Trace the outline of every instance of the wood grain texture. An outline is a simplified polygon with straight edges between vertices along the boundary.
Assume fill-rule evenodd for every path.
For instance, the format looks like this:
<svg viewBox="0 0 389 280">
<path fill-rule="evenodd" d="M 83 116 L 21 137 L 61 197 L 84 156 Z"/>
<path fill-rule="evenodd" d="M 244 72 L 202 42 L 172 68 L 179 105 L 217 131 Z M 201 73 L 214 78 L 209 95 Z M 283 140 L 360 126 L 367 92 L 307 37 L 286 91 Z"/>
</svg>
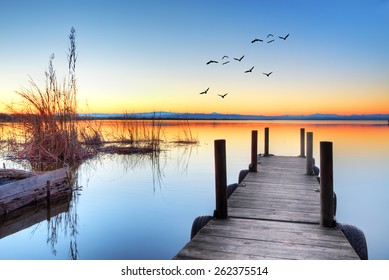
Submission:
<svg viewBox="0 0 389 280">
<path fill-rule="evenodd" d="M 173 259 L 316 259 L 360 259 L 340 229 L 336 228 L 327 228 L 320 226 L 320 201 L 319 184 L 314 176 L 305 175 L 306 171 L 306 159 L 299 157 L 275 157 L 262 157 L 257 167 L 258 172 L 250 172 L 228 200 L 228 208 L 229 218 L 225 220 L 212 219 Z"/>
</svg>

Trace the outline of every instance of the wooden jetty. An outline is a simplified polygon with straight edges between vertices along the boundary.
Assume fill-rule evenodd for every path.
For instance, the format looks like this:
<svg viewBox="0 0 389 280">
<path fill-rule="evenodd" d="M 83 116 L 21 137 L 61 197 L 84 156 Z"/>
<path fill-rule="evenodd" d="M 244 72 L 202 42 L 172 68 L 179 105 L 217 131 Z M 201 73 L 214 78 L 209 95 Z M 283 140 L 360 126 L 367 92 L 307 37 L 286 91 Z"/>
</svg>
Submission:
<svg viewBox="0 0 389 280">
<path fill-rule="evenodd" d="M 257 134 L 252 132 L 252 152 L 250 170 L 243 180 L 239 183 L 238 187 L 228 199 L 225 198 L 225 207 L 218 201 L 223 194 L 218 193 L 218 184 L 223 188 L 224 174 L 220 175 L 218 170 L 219 160 L 217 139 L 215 143 L 216 203 L 215 214 L 206 224 L 178 253 L 173 259 L 219 259 L 323 259 L 327 260 L 338 259 L 354 260 L 360 258 L 340 228 L 336 226 L 332 190 L 330 189 L 330 200 L 324 193 L 325 184 L 332 185 L 332 178 L 321 178 L 320 186 L 307 163 L 311 163 L 312 143 L 307 143 L 307 159 L 304 154 L 303 149 L 299 157 L 280 156 L 262 156 L 258 161 L 256 144 Z M 265 130 L 265 153 L 269 155 L 268 148 L 268 130 Z M 322 177 L 327 168 L 321 165 Z M 312 135 L 308 134 L 307 139 L 312 140 Z M 225 172 L 222 167 L 221 173 Z M 332 168 L 332 161 L 329 167 Z"/>
<path fill-rule="evenodd" d="M 71 190 L 69 182 L 70 178 L 69 167 L 65 167 L 56 170 L 37 174 L 31 174 L 27 176 L 28 178 L 23 179 L 8 183 L 0 186 L 0 215 L 3 215 L 32 203 L 36 203 L 41 200 L 45 199 L 49 200 L 58 194 L 65 192 L 70 192 Z"/>
</svg>

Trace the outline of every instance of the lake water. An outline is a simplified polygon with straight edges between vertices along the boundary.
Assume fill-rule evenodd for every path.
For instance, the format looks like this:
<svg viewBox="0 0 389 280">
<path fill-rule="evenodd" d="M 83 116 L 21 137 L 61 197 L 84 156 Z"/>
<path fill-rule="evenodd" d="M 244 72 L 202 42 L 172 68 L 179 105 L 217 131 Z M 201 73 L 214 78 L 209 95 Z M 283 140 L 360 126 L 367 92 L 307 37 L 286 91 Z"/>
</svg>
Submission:
<svg viewBox="0 0 389 280">
<path fill-rule="evenodd" d="M 263 153 L 263 133 L 265 126 L 270 128 L 270 153 L 277 155 L 299 155 L 300 127 L 314 133 L 314 157 L 319 165 L 319 141 L 332 141 L 334 146 L 334 189 L 338 198 L 337 221 L 352 224 L 363 230 L 367 240 L 370 259 L 389 259 L 389 175 L 389 127 L 386 122 L 306 121 L 190 121 L 190 131 L 200 142 L 196 145 L 170 145 L 163 150 L 158 158 L 135 155 L 104 155 L 83 163 L 78 169 L 78 188 L 73 194 L 69 208 L 67 203 L 56 208 L 59 214 L 47 221 L 44 214 L 42 219 L 24 221 L 23 225 L 0 239 L 0 259 L 48 260 L 53 259 L 102 259 L 170 259 L 189 241 L 192 222 L 199 215 L 212 215 L 215 206 L 214 187 L 214 139 L 226 139 L 227 161 L 227 184 L 237 183 L 239 171 L 247 168 L 250 160 L 251 130 L 258 130 L 259 147 L 258 152 Z M 167 139 L 177 137 L 182 132 L 174 121 L 164 122 L 163 129 Z M 2 159 L 11 168 L 19 164 Z M 15 224 L 21 223 L 15 217 Z"/>
</svg>

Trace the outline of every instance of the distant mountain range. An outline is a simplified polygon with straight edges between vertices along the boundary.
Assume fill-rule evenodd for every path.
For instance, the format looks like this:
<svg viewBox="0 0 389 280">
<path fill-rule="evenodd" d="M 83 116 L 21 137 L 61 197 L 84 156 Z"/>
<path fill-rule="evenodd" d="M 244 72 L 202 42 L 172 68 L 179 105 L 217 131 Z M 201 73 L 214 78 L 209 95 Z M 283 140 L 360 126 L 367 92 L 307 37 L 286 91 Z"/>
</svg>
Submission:
<svg viewBox="0 0 389 280">
<path fill-rule="evenodd" d="M 181 113 L 158 111 L 160 112 L 146 112 L 142 113 L 120 114 L 110 114 L 94 113 L 86 115 L 81 114 L 80 116 L 102 119 L 116 119 L 131 118 L 154 119 L 183 119 L 206 120 L 389 120 L 389 114 L 355 114 L 349 115 L 327 114 L 296 115 L 283 115 L 275 116 L 253 115 L 231 114 L 222 114 L 214 112 L 209 114 L 203 113 Z"/>
</svg>

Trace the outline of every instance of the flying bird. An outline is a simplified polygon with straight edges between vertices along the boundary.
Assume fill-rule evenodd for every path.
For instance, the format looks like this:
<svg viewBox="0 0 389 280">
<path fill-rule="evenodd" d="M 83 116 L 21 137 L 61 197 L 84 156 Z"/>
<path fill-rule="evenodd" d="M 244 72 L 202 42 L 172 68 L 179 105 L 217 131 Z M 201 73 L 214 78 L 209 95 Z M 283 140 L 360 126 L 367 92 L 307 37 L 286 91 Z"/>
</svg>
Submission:
<svg viewBox="0 0 389 280">
<path fill-rule="evenodd" d="M 218 63 L 218 62 L 214 60 L 210 60 L 206 63 L 207 65 L 213 63 Z"/>
<path fill-rule="evenodd" d="M 199 93 L 202 94 L 207 94 L 209 89 L 209 87 L 204 91 Z"/>
<path fill-rule="evenodd" d="M 274 41 L 274 39 L 269 41 L 266 43 L 270 43 Z"/>
<path fill-rule="evenodd" d="M 226 93 L 222 95 L 220 94 L 218 94 L 218 95 L 223 98 L 229 93 Z"/>
<path fill-rule="evenodd" d="M 231 61 L 225 61 L 227 62 L 223 62 L 222 65 L 224 65 L 230 62 Z"/>
<path fill-rule="evenodd" d="M 236 60 L 240 62 L 244 57 L 244 54 L 242 57 L 238 59 L 239 58 L 233 58 Z"/>
<path fill-rule="evenodd" d="M 283 37 L 279 36 L 280 39 L 286 40 L 288 38 L 289 34 L 287 34 L 287 35 Z"/>
<path fill-rule="evenodd" d="M 250 42 L 253 43 L 260 41 L 258 42 L 263 42 L 263 40 L 255 38 L 255 39 Z"/>
<path fill-rule="evenodd" d="M 248 71 L 247 69 L 244 73 L 252 72 L 253 69 L 254 67 L 255 66 L 251 67 Z"/>
<path fill-rule="evenodd" d="M 274 72 L 270 72 L 268 73 L 262 73 L 268 77 Z"/>
<path fill-rule="evenodd" d="M 267 38 L 272 37 L 274 37 L 274 35 L 270 33 L 270 34 L 267 35 Z"/>
<path fill-rule="evenodd" d="M 225 54 L 222 58 L 222 59 L 227 58 L 229 57 L 226 55 Z"/>
</svg>

